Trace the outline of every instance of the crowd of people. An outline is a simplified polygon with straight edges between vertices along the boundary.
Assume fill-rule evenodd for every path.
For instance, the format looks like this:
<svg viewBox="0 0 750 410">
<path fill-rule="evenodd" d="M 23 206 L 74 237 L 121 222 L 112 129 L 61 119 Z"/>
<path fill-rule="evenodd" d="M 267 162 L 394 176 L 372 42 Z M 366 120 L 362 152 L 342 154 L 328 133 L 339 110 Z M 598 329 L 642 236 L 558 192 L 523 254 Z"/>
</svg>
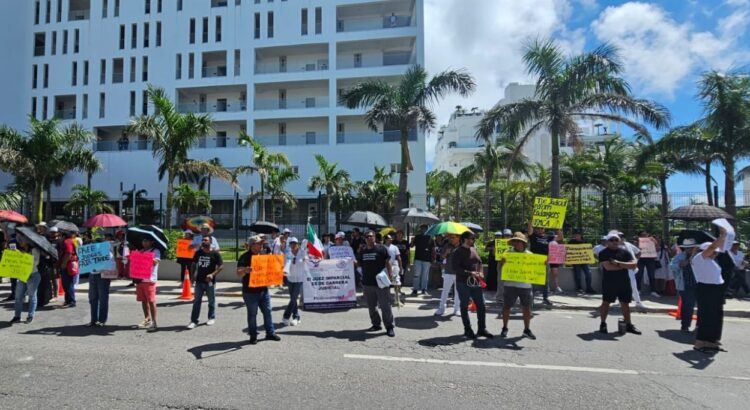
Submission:
<svg viewBox="0 0 750 410">
<path fill-rule="evenodd" d="M 495 258 L 494 239 L 506 239 L 509 247 L 503 251 L 548 255 L 550 244 L 565 243 L 562 231 L 550 231 L 529 225 L 526 232 L 499 231 L 485 245 L 489 254 L 487 271 L 475 243 L 477 238 L 473 232 L 432 236 L 426 234 L 427 226 L 423 224 L 409 242 L 400 229 L 386 234 L 357 230 L 322 236 L 323 258 L 329 258 L 331 246 L 349 246 L 356 266 L 356 282 L 364 297 L 371 321 L 370 333 L 384 330 L 388 336 L 395 337 L 395 324 L 392 306 L 402 304 L 401 288 L 407 273 L 411 272 L 412 296 L 424 295 L 429 287 L 431 270 L 437 266 L 442 275 L 442 290 L 435 315 L 445 315 L 453 294 L 453 315 L 460 315 L 466 337 L 473 340 L 479 337 L 492 338 L 486 319 L 485 287 L 496 288 L 495 299 L 502 307 L 502 326 L 499 337 L 507 337 L 510 315 L 516 303 L 520 304 L 524 338 L 537 339 L 530 326 L 535 292 L 541 293 L 543 307 L 550 308 L 549 292 L 562 293 L 559 283 L 559 265 L 547 264 L 548 280 L 541 286 L 502 279 L 505 257 Z M 651 297 L 671 294 L 672 285 L 681 298 L 681 331 L 690 332 L 696 303 L 698 308 L 695 349 L 705 353 L 721 351 L 724 298 L 749 291 L 744 272 L 749 264 L 736 241 L 728 252 L 720 252 L 727 237 L 726 230 L 722 227 L 716 240 L 701 243 L 687 236 L 670 249 L 658 238 L 642 230 L 632 242 L 653 244 L 655 255 L 628 241 L 622 232 L 612 231 L 603 236 L 593 249 L 601 274 L 600 332 L 608 333 L 607 321 L 611 303 L 619 302 L 623 322 L 621 332 L 642 334 L 631 322 L 630 305 L 634 301 L 636 308 L 643 306 L 640 297 L 647 283 Z M 76 286 L 80 277 L 76 247 L 95 242 L 110 242 L 113 269 L 89 274 L 88 300 L 91 312 L 89 326 L 105 327 L 107 322 L 111 279 L 128 278 L 128 259 L 130 248 L 153 253 L 151 277 L 131 280 L 145 317 L 138 327 L 152 331 L 158 330 L 156 300 L 159 265 L 163 250 L 153 238 L 146 236 L 137 244 L 128 243 L 122 230 L 94 240 L 89 233 L 80 236 L 41 224 L 35 226 L 37 233 L 47 238 L 57 249 L 57 258 L 52 258 L 21 232 L 10 233 L 2 224 L 0 250 L 12 249 L 32 254 L 34 270 L 26 282 L 12 280 L 10 299 L 15 301 L 12 323 L 21 323 L 24 300 L 28 296 L 26 324 L 33 321 L 37 306 L 47 304 L 56 297 L 59 277 L 64 291 L 63 309 L 77 307 Z M 311 259 L 304 244 L 286 229 L 274 235 L 253 235 L 246 239 L 245 252 L 238 258 L 236 274 L 242 280 L 242 294 L 247 310 L 247 325 L 251 344 L 258 342 L 257 312 L 261 310 L 266 339 L 280 341 L 272 316 L 270 290 L 266 287 L 249 287 L 254 255 L 272 254 L 283 255 L 285 284 L 290 296 L 281 321 L 282 326 L 298 326 L 301 322 L 299 298 L 309 274 L 307 262 Z M 177 258 L 182 272 L 189 275 L 195 296 L 187 329 L 198 326 L 204 294 L 208 302 L 207 326 L 216 323 L 216 283 L 225 266 L 211 226 L 202 225 L 197 235 L 188 230 L 183 234 L 195 251 L 193 258 Z M 576 291 L 581 294 L 596 294 L 589 264 L 575 264 L 572 268 Z M 579 230 L 574 230 L 569 244 L 589 244 Z M 476 333 L 471 322 L 470 305 L 476 309 Z"/>
</svg>

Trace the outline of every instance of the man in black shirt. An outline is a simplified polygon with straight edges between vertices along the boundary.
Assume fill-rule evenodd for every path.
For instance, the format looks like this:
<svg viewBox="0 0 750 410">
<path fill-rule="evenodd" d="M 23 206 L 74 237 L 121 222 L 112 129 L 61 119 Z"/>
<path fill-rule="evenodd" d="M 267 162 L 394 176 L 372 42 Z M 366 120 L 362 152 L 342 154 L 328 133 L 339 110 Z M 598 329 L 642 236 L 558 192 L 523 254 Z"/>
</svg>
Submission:
<svg viewBox="0 0 750 410">
<path fill-rule="evenodd" d="M 369 230 L 365 235 L 366 244 L 357 255 L 357 260 L 362 270 L 362 282 L 364 289 L 364 294 L 368 307 L 372 325 L 367 331 L 377 331 L 382 330 L 381 323 L 384 323 L 388 337 L 395 337 L 393 315 L 391 310 L 390 301 L 390 289 L 388 285 L 382 288 L 378 285 L 376 276 L 385 270 L 389 279 L 392 278 L 392 270 L 387 249 L 383 245 L 375 243 L 375 233 Z M 382 322 L 377 310 L 378 305 L 382 313 Z"/>
<path fill-rule="evenodd" d="M 430 270 L 431 266 L 434 261 L 434 249 L 435 245 L 431 237 L 424 234 L 427 229 L 427 225 L 423 224 L 419 227 L 418 233 L 413 239 L 411 244 L 415 250 L 414 262 L 412 269 L 413 274 L 412 285 L 413 290 L 410 296 L 417 296 L 420 289 L 423 296 L 425 295 L 428 286 Z"/>
<path fill-rule="evenodd" d="M 534 227 L 532 230 L 529 222 L 529 235 L 528 239 L 530 251 L 535 254 L 548 255 L 549 253 L 549 240 L 545 234 L 545 229 L 541 227 Z M 552 306 L 552 303 L 548 300 L 549 286 L 548 280 L 543 286 L 542 284 L 543 302 L 544 306 L 548 308 Z"/>
<path fill-rule="evenodd" d="M 241 255 L 237 263 L 237 275 L 242 278 L 242 292 L 247 311 L 248 332 L 250 336 L 250 344 L 257 344 L 257 312 L 259 307 L 263 315 L 267 341 L 268 340 L 280 341 L 280 337 L 276 335 L 271 313 L 271 305 L 270 294 L 267 287 L 249 287 L 250 276 L 252 273 L 251 260 L 254 255 L 260 255 L 263 244 L 263 239 L 259 234 L 248 238 L 246 245 L 247 251 Z"/>
<path fill-rule="evenodd" d="M 220 273 L 223 268 L 223 262 L 220 253 L 215 250 L 211 250 L 212 237 L 208 235 L 202 238 L 200 247 L 194 255 L 192 262 L 192 268 L 194 272 L 195 279 L 195 292 L 193 306 L 191 316 L 191 320 L 187 327 L 188 329 L 192 329 L 196 327 L 198 323 L 200 313 L 203 294 L 206 293 L 208 300 L 208 318 L 207 325 L 212 326 L 215 322 L 216 301 L 215 298 L 215 288 L 216 276 Z"/>
<path fill-rule="evenodd" d="M 575 284 L 578 293 L 583 293 L 584 291 L 582 286 L 581 275 L 585 276 L 584 277 L 586 288 L 585 293 L 590 294 L 594 294 L 595 292 L 592 287 L 591 282 L 591 275 L 588 264 L 576 264 L 572 265 Z M 582 230 L 579 228 L 573 229 L 573 238 L 568 241 L 569 244 L 584 244 L 589 243 L 583 240 Z"/>
<path fill-rule="evenodd" d="M 616 232 L 611 232 L 607 237 L 607 247 L 599 253 L 599 260 L 603 270 L 602 279 L 602 296 L 600 332 L 606 335 L 607 331 L 606 321 L 609 311 L 610 304 L 619 299 L 624 320 L 626 323 L 626 331 L 635 334 L 642 334 L 633 324 L 632 326 L 631 320 L 629 304 L 632 300 L 632 291 L 628 269 L 633 269 L 637 266 L 637 262 L 633 258 L 630 253 L 620 246 L 620 239 Z"/>
</svg>

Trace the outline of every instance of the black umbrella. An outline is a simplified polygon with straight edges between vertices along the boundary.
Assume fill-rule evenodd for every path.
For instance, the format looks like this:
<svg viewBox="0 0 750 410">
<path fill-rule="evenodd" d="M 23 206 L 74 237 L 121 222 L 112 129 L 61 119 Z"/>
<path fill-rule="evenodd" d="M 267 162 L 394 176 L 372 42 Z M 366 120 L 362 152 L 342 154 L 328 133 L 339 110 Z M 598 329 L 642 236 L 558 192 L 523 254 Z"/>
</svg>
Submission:
<svg viewBox="0 0 750 410">
<path fill-rule="evenodd" d="M 45 237 L 39 234 L 29 227 L 16 227 L 15 229 L 17 233 L 20 233 L 36 246 L 42 250 L 56 260 L 58 259 L 58 253 L 56 247 Z"/>
<path fill-rule="evenodd" d="M 152 239 L 156 247 L 165 252 L 169 246 L 169 242 L 166 236 L 161 229 L 153 225 L 147 225 L 127 229 L 127 239 L 133 248 L 140 249 L 142 239 L 146 237 Z"/>
<path fill-rule="evenodd" d="M 72 233 L 79 233 L 79 229 L 74 223 L 66 221 L 56 220 L 51 221 L 51 226 L 56 228 L 61 231 Z"/>
<path fill-rule="evenodd" d="M 376 213 L 368 211 L 357 211 L 353 212 L 345 222 L 345 224 L 356 226 L 360 226 L 372 228 L 379 228 L 389 226 L 385 219 L 380 215 Z"/>
<path fill-rule="evenodd" d="M 471 230 L 475 232 L 483 232 L 483 228 L 479 225 L 475 223 L 469 222 L 459 222 L 469 228 Z"/>
<path fill-rule="evenodd" d="M 261 234 L 271 234 L 275 232 L 280 232 L 279 227 L 275 224 L 271 222 L 266 221 L 262 221 L 258 220 L 249 227 L 251 231 Z"/>
<path fill-rule="evenodd" d="M 430 212 L 419 208 L 404 208 L 399 211 L 399 215 L 403 220 L 404 223 L 408 223 L 425 224 L 429 225 L 440 221 L 440 219 L 436 216 Z"/>
<path fill-rule="evenodd" d="M 688 221 L 709 221 L 720 218 L 724 218 L 730 220 L 734 220 L 735 218 L 723 210 L 719 208 L 707 205 L 689 205 L 676 208 L 667 214 L 667 218 Z"/>
<path fill-rule="evenodd" d="M 683 230 L 678 233 L 677 243 L 682 244 L 685 239 L 689 238 L 695 240 L 696 244 L 700 244 L 706 242 L 713 242 L 715 239 L 715 237 L 708 233 L 704 231 L 698 230 Z"/>
</svg>

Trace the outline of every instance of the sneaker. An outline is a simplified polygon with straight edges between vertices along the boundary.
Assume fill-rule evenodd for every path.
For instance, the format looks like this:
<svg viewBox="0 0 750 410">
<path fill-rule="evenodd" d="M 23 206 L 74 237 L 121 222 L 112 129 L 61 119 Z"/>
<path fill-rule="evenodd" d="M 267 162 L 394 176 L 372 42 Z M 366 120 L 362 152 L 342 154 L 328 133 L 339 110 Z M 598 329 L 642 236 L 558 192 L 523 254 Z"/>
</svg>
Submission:
<svg viewBox="0 0 750 410">
<path fill-rule="evenodd" d="M 131 282 L 130 284 L 126 285 L 126 287 L 135 287 L 135 283 Z"/>
<path fill-rule="evenodd" d="M 639 302 L 635 305 L 636 308 L 645 310 L 646 308 L 646 307 L 643 303 Z"/>
<path fill-rule="evenodd" d="M 465 328 L 464 336 L 469 339 L 475 340 L 477 337 L 476 335 L 471 328 Z"/>
<path fill-rule="evenodd" d="M 393 328 L 390 328 L 386 330 L 386 333 L 388 337 L 395 337 L 395 333 Z"/>
<path fill-rule="evenodd" d="M 445 312 L 440 310 L 439 310 L 434 313 L 434 316 L 443 316 Z"/>
<path fill-rule="evenodd" d="M 499 338 L 503 338 L 507 337 L 508 332 L 508 328 L 504 328 L 506 327 L 502 328 Z"/>
<path fill-rule="evenodd" d="M 634 325 L 630 324 L 627 324 L 626 327 L 626 332 L 638 335 L 641 335 L 642 333 L 641 331 L 637 329 Z"/>
<path fill-rule="evenodd" d="M 13 317 L 10 321 L 11 324 L 15 323 L 19 323 L 21 322 L 21 318 L 19 317 Z"/>
<path fill-rule="evenodd" d="M 294 318 L 296 319 L 292 319 L 290 323 L 291 326 L 296 326 L 300 323 L 301 319 L 300 319 Z"/>
<path fill-rule="evenodd" d="M 158 330 L 158 328 L 156 322 L 152 322 L 151 327 L 150 325 L 147 329 L 147 332 L 154 332 Z"/>
<path fill-rule="evenodd" d="M 552 307 L 553 305 L 548 299 L 544 299 L 543 301 L 543 305 L 548 309 Z"/>
<path fill-rule="evenodd" d="M 460 312 L 459 310 L 455 310 L 453 313 L 454 316 L 460 316 Z"/>
<path fill-rule="evenodd" d="M 96 327 L 100 327 L 102 328 L 106 326 L 106 322 L 96 322 L 95 325 Z"/>
<path fill-rule="evenodd" d="M 372 326 L 365 331 L 372 332 L 383 330 L 382 329 L 382 327 L 378 325 L 374 325 Z"/>
<path fill-rule="evenodd" d="M 536 336 L 532 333 L 530 329 L 526 329 L 523 331 L 523 335 L 528 338 L 534 340 L 536 340 Z"/>
<path fill-rule="evenodd" d="M 209 326 L 211 326 L 215 324 L 216 320 L 214 319 L 209 319 L 206 324 Z"/>
<path fill-rule="evenodd" d="M 691 331 L 689 327 L 681 327 L 681 332 L 684 333 L 691 333 Z"/>
<path fill-rule="evenodd" d="M 89 327 L 93 327 L 97 324 L 96 323 L 95 321 L 92 321 L 88 323 L 84 326 Z"/>
<path fill-rule="evenodd" d="M 409 296 L 418 296 L 418 292 L 417 290 L 413 290 L 410 294 Z"/>
<path fill-rule="evenodd" d="M 27 317 L 27 318 L 24 323 L 27 324 L 28 324 L 32 323 L 33 319 L 33 317 Z"/>
<path fill-rule="evenodd" d="M 265 339 L 267 340 L 280 341 L 281 339 L 278 335 L 274 334 L 266 334 L 266 335 Z"/>
<path fill-rule="evenodd" d="M 187 325 L 187 329 L 193 329 L 198 325 L 194 322 L 191 322 Z"/>
<path fill-rule="evenodd" d="M 289 326 L 290 324 L 290 320 L 288 318 L 284 318 L 282 321 L 282 325 L 285 326 Z"/>
<path fill-rule="evenodd" d="M 660 298 L 662 296 L 656 292 L 651 292 L 651 296 L 656 298 Z"/>
<path fill-rule="evenodd" d="M 596 294 L 596 291 L 593 289 L 589 289 L 584 292 L 587 294 Z"/>
<path fill-rule="evenodd" d="M 421 293 L 421 295 L 426 295 L 426 293 L 427 295 L 426 290 L 422 290 Z"/>
<path fill-rule="evenodd" d="M 485 329 L 481 329 L 477 332 L 477 336 L 481 336 L 486 338 L 488 339 L 492 339 L 494 336 Z"/>
<path fill-rule="evenodd" d="M 563 290 L 558 286 L 555 290 L 556 293 L 561 294 L 563 293 Z"/>
<path fill-rule="evenodd" d="M 600 325 L 599 332 L 603 334 L 608 334 L 607 326 L 605 322 L 602 322 Z"/>
<path fill-rule="evenodd" d="M 585 291 L 581 288 L 579 288 L 575 291 L 579 294 L 585 293 L 583 292 Z"/>
<path fill-rule="evenodd" d="M 145 329 L 150 327 L 151 325 L 152 324 L 150 319 L 144 319 L 141 323 L 136 326 L 140 329 Z"/>
<path fill-rule="evenodd" d="M 257 335 L 253 336 L 251 336 L 250 339 L 249 343 L 252 345 L 253 345 L 257 344 L 258 340 Z"/>
</svg>

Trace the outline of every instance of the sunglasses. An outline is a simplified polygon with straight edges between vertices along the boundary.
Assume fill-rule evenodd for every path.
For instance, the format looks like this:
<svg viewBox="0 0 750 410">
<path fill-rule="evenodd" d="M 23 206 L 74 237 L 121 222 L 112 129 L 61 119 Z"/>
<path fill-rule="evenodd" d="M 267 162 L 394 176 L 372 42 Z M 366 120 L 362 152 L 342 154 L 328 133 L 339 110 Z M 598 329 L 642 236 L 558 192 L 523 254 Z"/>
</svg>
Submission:
<svg viewBox="0 0 750 410">
<path fill-rule="evenodd" d="M 619 239 L 613 238 L 614 239 L 609 239 L 610 242 L 619 242 Z"/>
<path fill-rule="evenodd" d="M 365 235 L 366 238 L 373 238 L 376 236 L 372 235 Z"/>
</svg>

